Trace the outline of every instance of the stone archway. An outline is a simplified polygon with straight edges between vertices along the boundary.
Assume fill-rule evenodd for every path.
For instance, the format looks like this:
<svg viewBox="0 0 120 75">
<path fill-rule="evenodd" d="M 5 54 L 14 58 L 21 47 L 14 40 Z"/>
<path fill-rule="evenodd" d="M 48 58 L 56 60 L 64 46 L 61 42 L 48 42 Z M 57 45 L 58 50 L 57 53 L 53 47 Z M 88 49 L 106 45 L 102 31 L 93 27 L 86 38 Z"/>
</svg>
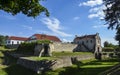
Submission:
<svg viewBox="0 0 120 75">
<path fill-rule="evenodd" d="M 37 44 L 35 47 L 34 51 L 34 55 L 37 56 L 41 57 L 42 56 L 51 56 L 52 54 L 51 53 L 49 44 Z"/>
</svg>

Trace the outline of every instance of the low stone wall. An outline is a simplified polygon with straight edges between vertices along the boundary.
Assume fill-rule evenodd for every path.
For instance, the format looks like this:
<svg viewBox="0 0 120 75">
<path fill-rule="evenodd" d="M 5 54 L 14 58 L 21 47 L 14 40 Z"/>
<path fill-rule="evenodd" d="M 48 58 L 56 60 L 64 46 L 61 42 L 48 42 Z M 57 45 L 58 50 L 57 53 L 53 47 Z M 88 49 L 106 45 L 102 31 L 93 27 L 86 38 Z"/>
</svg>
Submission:
<svg viewBox="0 0 120 75">
<path fill-rule="evenodd" d="M 95 58 L 94 55 L 95 54 L 90 54 L 88 55 L 84 55 L 74 56 L 70 58 L 76 58 L 78 61 L 91 59 Z"/>
<path fill-rule="evenodd" d="M 55 70 L 59 68 L 65 67 L 72 66 L 72 63 L 76 61 L 76 60 L 75 61 L 71 59 L 76 59 L 79 60 L 78 61 L 90 59 L 94 58 L 94 55 L 90 54 L 91 55 L 85 55 L 75 56 L 71 56 L 59 57 L 58 59 L 54 60 L 43 60 L 39 61 L 31 60 L 28 58 L 24 57 L 20 57 L 18 61 L 17 60 L 17 64 L 19 64 L 23 66 L 36 72 L 39 73 L 43 71 L 51 70 Z"/>
<path fill-rule="evenodd" d="M 19 64 L 23 66 L 36 72 L 39 73 L 42 71 L 53 70 L 55 70 L 59 68 L 65 67 L 72 66 L 71 59 L 69 58 L 60 59 L 54 60 L 45 60 L 37 61 L 28 59 L 24 57 L 21 57 L 17 62 L 17 64 Z"/>
</svg>

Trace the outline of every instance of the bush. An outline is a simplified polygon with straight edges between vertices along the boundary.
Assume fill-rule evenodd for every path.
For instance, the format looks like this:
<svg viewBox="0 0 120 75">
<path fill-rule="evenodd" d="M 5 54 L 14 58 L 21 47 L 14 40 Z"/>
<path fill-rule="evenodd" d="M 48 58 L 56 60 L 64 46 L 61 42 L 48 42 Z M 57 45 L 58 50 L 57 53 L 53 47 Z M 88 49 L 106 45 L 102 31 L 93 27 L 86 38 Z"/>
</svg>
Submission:
<svg viewBox="0 0 120 75">
<path fill-rule="evenodd" d="M 113 57 L 113 54 L 115 53 L 109 53 L 109 57 Z"/>
<path fill-rule="evenodd" d="M 102 53 L 102 55 L 107 55 L 107 53 Z"/>
<path fill-rule="evenodd" d="M 23 43 L 20 45 L 19 46 L 17 49 L 18 52 L 27 53 L 34 53 L 35 44 L 37 43 L 34 42 L 30 43 L 24 42 L 26 43 Z"/>
<path fill-rule="evenodd" d="M 43 44 L 42 43 L 46 44 L 53 43 L 49 40 L 39 40 L 35 43 L 39 44 Z"/>
<path fill-rule="evenodd" d="M 104 52 L 113 52 L 114 50 L 114 48 L 112 47 L 105 47 L 101 50 Z"/>
<path fill-rule="evenodd" d="M 115 54 L 120 58 L 120 53 Z"/>
<path fill-rule="evenodd" d="M 26 53 L 34 54 L 32 53 L 34 53 L 34 49 L 36 44 L 46 44 L 53 43 L 51 41 L 47 40 L 38 40 L 35 42 L 25 42 L 18 46 L 20 47 L 17 48 L 17 52 Z"/>
</svg>

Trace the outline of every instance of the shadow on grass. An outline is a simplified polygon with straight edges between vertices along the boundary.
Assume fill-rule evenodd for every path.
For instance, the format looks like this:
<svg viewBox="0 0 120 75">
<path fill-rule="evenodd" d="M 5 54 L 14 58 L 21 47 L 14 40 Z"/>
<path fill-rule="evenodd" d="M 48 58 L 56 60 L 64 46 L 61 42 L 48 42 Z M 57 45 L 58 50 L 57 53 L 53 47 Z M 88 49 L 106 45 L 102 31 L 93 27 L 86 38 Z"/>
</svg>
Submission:
<svg viewBox="0 0 120 75">
<path fill-rule="evenodd" d="M 59 71 L 59 75 L 96 75 L 110 68 L 115 65 L 115 62 L 120 62 L 120 60 L 118 59 L 108 59 L 104 60 L 100 60 L 102 61 L 97 60 L 84 63 L 80 62 L 80 61 L 74 64 L 78 67 L 66 67 L 65 70 L 64 70 L 60 72 Z M 81 67 L 83 66 L 90 66 L 88 67 Z"/>
<path fill-rule="evenodd" d="M 67 67 L 66 69 L 65 67 L 65 70 L 60 72 L 59 75 L 96 75 L 103 71 L 104 71 L 110 68 L 111 67 L 101 67 L 97 68 L 99 67 L 95 68 L 80 68 L 80 69 L 73 67 L 75 68 L 71 67 Z"/>
<path fill-rule="evenodd" d="M 7 74 L 8 75 L 39 75 L 34 72 L 19 65 L 15 64 L 16 65 L 10 65 L 10 66 L 3 69 L 3 72 L 4 70 Z"/>
</svg>

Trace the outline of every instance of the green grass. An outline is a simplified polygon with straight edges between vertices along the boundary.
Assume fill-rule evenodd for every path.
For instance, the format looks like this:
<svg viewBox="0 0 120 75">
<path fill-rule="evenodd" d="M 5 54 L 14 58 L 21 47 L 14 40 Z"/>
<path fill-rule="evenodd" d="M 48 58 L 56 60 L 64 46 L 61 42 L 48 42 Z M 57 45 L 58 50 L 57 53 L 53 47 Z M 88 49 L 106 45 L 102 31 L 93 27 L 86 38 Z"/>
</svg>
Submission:
<svg viewBox="0 0 120 75">
<path fill-rule="evenodd" d="M 58 56 L 72 56 L 83 55 L 87 54 L 92 55 L 94 53 L 88 52 L 54 52 L 53 51 L 52 56 L 60 57 Z"/>
<path fill-rule="evenodd" d="M 99 74 L 99 73 L 104 71 L 119 63 L 119 60 L 115 59 L 108 59 L 106 60 L 99 61 L 95 60 L 86 60 L 79 62 L 81 64 L 79 66 L 80 68 L 77 67 L 77 65 L 73 65 L 72 67 L 68 67 L 60 69 L 53 71 L 46 72 L 44 75 L 74 75 L 72 74 L 77 75 L 95 75 Z"/>
<path fill-rule="evenodd" d="M 32 56 L 34 57 L 26 57 L 26 59 L 35 60 L 35 61 L 46 60 L 54 60 L 58 58 L 52 57 L 38 57 Z"/>
<path fill-rule="evenodd" d="M 90 52 L 73 52 L 75 53 L 71 52 L 53 52 L 52 55 L 52 57 L 37 57 L 33 56 L 29 57 L 26 57 L 26 59 L 34 60 L 38 61 L 43 60 L 54 60 L 62 56 L 72 56 L 83 55 L 87 54 L 88 55 L 92 55 L 92 53 Z"/>
</svg>

